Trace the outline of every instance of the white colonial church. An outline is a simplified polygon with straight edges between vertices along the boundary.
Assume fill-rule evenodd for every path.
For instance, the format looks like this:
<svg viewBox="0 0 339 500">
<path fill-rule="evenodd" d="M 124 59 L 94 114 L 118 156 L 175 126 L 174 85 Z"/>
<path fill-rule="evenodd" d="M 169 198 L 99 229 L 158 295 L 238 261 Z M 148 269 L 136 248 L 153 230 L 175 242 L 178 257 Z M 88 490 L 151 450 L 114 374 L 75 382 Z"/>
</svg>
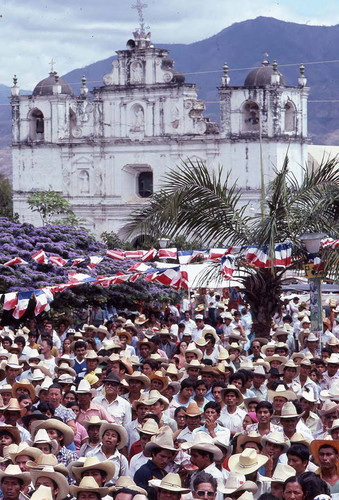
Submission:
<svg viewBox="0 0 339 500">
<path fill-rule="evenodd" d="M 220 126 L 202 115 L 206 105 L 198 98 L 196 86 L 185 82 L 185 77 L 174 69 L 174 62 L 168 56 L 168 51 L 152 45 L 150 33 L 145 29 L 141 10 L 141 26 L 127 44 L 126 50 L 118 51 L 110 72 L 103 76 L 103 86 L 94 89 L 90 96 L 84 78 L 79 96 L 74 95 L 71 86 L 53 71 L 34 88 L 32 95 L 21 95 L 15 79 L 12 89 L 12 131 L 14 211 L 19 213 L 21 220 L 40 225 L 39 216 L 29 210 L 26 201 L 31 189 L 46 190 L 51 187 L 70 201 L 76 214 L 85 221 L 87 228 L 99 236 L 104 231 L 118 231 L 124 226 L 131 211 L 141 206 L 159 187 L 165 173 L 187 158 L 204 160 L 211 170 L 221 164 L 232 170 L 232 180 L 238 179 L 238 185 L 243 191 L 244 202 L 249 202 L 257 211 L 261 197 L 262 178 L 266 185 L 273 176 L 274 168 L 282 165 L 287 151 L 291 166 L 297 178 L 301 178 L 301 166 L 307 163 L 307 103 L 308 91 L 303 66 L 295 86 L 287 86 L 275 62 L 272 66 L 265 59 L 261 67 L 253 70 L 247 76 L 243 86 L 231 86 L 226 64 L 219 89 L 220 101 Z"/>
</svg>

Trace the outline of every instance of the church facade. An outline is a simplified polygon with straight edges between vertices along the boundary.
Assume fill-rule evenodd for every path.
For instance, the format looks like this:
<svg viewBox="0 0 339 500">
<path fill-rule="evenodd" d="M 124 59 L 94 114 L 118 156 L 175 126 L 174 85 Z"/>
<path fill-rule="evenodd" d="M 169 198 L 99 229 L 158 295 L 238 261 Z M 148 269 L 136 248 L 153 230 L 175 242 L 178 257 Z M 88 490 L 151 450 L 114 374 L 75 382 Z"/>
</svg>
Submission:
<svg viewBox="0 0 339 500">
<path fill-rule="evenodd" d="M 203 116 L 205 105 L 198 97 L 196 86 L 185 82 L 185 77 L 175 69 L 167 50 L 152 46 L 150 34 L 141 26 L 127 44 L 126 50 L 118 51 L 110 72 L 103 76 L 103 86 L 94 89 L 90 96 L 84 78 L 79 96 L 75 96 L 70 85 L 53 71 L 35 87 L 32 95 L 21 96 L 16 80 L 11 90 L 14 211 L 18 212 L 22 221 L 40 225 L 39 216 L 28 209 L 27 198 L 32 189 L 43 190 L 54 189 L 69 200 L 77 216 L 84 220 L 87 228 L 99 236 L 104 231 L 119 232 L 126 223 L 131 212 L 141 206 L 160 186 L 164 174 L 187 158 L 203 160 L 212 171 L 220 164 L 231 170 L 231 178 L 242 190 L 242 199 L 257 212 L 260 204 L 263 183 L 267 184 L 274 177 L 274 168 L 282 165 L 286 154 L 294 174 L 300 179 L 307 160 L 307 106 L 308 90 L 302 66 L 296 86 L 287 86 L 275 62 L 271 66 L 266 59 L 260 68 L 252 70 L 241 87 L 231 86 L 226 64 L 219 89 L 220 101 L 220 125 Z"/>
</svg>

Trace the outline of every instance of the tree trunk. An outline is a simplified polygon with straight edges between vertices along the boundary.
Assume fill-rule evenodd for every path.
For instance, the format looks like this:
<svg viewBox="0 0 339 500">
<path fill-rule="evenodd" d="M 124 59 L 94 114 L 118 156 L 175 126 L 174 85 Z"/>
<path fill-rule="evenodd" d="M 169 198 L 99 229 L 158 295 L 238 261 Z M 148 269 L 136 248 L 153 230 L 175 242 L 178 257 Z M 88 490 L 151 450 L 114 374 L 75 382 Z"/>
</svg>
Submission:
<svg viewBox="0 0 339 500">
<path fill-rule="evenodd" d="M 273 315 L 280 310 L 281 301 L 280 297 L 281 293 L 281 288 L 282 282 L 281 275 L 273 274 L 271 269 L 259 269 L 256 273 L 249 276 L 244 280 L 245 289 L 244 291 L 246 300 L 250 306 L 253 322 L 253 330 L 256 337 L 260 337 L 269 338 L 272 324 Z"/>
</svg>

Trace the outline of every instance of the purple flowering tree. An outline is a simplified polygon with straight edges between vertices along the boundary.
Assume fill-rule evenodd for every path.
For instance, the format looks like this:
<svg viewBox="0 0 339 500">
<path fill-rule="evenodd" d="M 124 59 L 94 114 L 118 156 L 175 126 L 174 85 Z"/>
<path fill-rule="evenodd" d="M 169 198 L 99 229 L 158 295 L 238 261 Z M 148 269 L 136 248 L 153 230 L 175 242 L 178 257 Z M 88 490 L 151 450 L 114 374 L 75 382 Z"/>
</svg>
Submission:
<svg viewBox="0 0 339 500">
<path fill-rule="evenodd" d="M 90 256 L 106 256 L 106 248 L 103 244 L 97 241 L 84 230 L 60 225 L 49 225 L 42 227 L 35 227 L 29 224 L 17 224 L 6 218 L 0 218 L 0 232 L 1 236 L 0 257 L 0 293 L 27 291 L 68 282 L 68 273 L 72 271 L 98 276 L 115 276 L 119 271 L 124 273 L 134 264 L 135 260 L 118 261 L 105 257 L 103 261 L 92 270 L 87 267 Z M 89 305 L 95 306 L 112 305 L 118 309 L 137 310 L 155 302 L 162 302 L 172 299 L 179 300 L 179 294 L 170 288 L 153 283 L 146 282 L 139 278 L 136 282 L 113 285 L 107 288 L 98 285 L 84 284 L 55 294 L 51 308 L 53 313 L 58 314 L 62 312 L 70 313 L 76 309 L 83 308 Z M 39 264 L 32 260 L 31 256 L 40 249 L 44 250 L 48 256 L 59 256 L 66 260 L 78 258 L 86 258 L 85 262 L 78 266 L 67 265 L 61 268 L 51 264 Z M 15 257 L 20 257 L 29 263 L 7 267 L 2 264 Z M 34 304 L 32 300 L 25 317 L 34 315 Z"/>
</svg>

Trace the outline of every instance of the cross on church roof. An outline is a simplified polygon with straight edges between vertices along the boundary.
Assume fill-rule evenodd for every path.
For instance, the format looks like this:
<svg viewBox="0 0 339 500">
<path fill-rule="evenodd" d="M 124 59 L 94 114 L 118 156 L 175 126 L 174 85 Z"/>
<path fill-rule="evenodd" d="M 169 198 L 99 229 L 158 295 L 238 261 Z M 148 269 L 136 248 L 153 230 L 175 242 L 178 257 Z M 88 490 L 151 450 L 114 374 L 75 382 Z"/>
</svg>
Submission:
<svg viewBox="0 0 339 500">
<path fill-rule="evenodd" d="M 144 3 L 142 3 L 142 0 L 136 0 L 136 4 L 132 5 L 132 8 L 137 10 L 139 15 L 140 28 L 142 32 L 145 30 L 145 22 L 143 10 L 148 7 L 148 5 Z"/>
</svg>

